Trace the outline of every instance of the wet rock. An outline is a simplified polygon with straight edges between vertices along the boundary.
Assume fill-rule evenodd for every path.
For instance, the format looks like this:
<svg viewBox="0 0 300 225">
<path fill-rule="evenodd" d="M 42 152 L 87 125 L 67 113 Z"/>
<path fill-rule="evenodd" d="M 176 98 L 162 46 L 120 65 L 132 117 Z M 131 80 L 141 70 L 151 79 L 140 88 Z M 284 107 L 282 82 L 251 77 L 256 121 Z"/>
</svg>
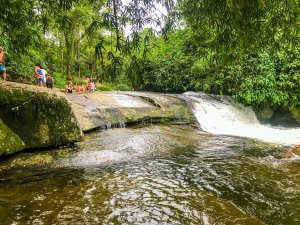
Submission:
<svg viewBox="0 0 300 225">
<path fill-rule="evenodd" d="M 70 94 L 68 97 L 72 103 L 72 107 L 79 122 L 81 129 L 85 132 L 99 128 L 122 127 L 122 124 L 140 124 L 142 125 L 150 123 L 176 123 L 187 124 L 191 123 L 192 114 L 189 108 L 184 101 L 174 96 L 156 93 L 136 92 L 92 92 L 94 93 L 76 94 Z"/>
<path fill-rule="evenodd" d="M 293 111 L 287 108 L 280 107 L 275 110 L 274 111 L 274 115 L 270 118 L 269 122 L 273 125 L 277 126 L 294 127 L 299 127 L 300 125 L 299 117 L 296 116 L 300 116 L 296 113 L 299 111 L 295 110 Z M 298 117 L 298 121 L 297 119 Z"/>
<path fill-rule="evenodd" d="M 69 102 L 64 93 L 56 90 L 51 90 L 30 85 L 8 82 L 4 83 L 0 83 L 0 117 L 7 126 L 23 140 L 27 148 L 33 148 L 55 146 L 75 142 L 82 140 L 82 134 Z"/>
<path fill-rule="evenodd" d="M 19 151 L 25 148 L 25 145 L 18 135 L 17 135 L 3 123 L 3 122 L 0 118 L 0 156 L 5 155 L 11 154 L 15 152 Z"/>
<path fill-rule="evenodd" d="M 293 119 L 295 119 L 299 124 L 300 122 L 300 108 L 296 107 L 291 107 L 290 110 L 291 115 Z"/>
<path fill-rule="evenodd" d="M 257 117 L 260 121 L 267 122 L 274 114 L 274 112 L 270 104 L 268 103 L 263 103 L 265 104 L 261 104 L 258 108 L 258 109 L 255 110 Z"/>
</svg>

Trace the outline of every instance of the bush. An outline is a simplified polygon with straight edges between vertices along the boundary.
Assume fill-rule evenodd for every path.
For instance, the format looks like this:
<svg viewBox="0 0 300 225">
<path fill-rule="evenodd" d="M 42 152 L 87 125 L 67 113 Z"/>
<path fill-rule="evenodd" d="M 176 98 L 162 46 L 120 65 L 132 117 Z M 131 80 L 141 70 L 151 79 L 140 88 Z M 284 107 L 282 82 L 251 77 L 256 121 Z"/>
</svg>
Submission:
<svg viewBox="0 0 300 225">
<path fill-rule="evenodd" d="M 116 85 L 112 85 L 116 90 L 123 91 L 132 91 L 132 88 L 125 84 L 114 84 Z"/>
<path fill-rule="evenodd" d="M 100 86 L 96 87 L 96 90 L 101 91 L 118 91 L 116 90 L 121 91 L 130 91 L 133 89 L 125 84 L 101 84 Z"/>
<path fill-rule="evenodd" d="M 54 83 L 55 87 L 61 88 L 65 88 L 65 87 L 67 84 L 67 77 L 64 73 L 60 73 L 54 72 L 53 75 Z"/>
<path fill-rule="evenodd" d="M 96 87 L 96 90 L 99 91 L 114 91 L 115 89 L 109 85 L 103 84 L 101 84 L 101 86 Z"/>
<path fill-rule="evenodd" d="M 81 84 L 85 85 L 88 83 L 81 78 L 79 77 L 73 77 L 73 78 L 72 81 L 73 79 L 73 84 L 77 84 L 76 83 L 79 85 L 83 85 Z"/>
</svg>

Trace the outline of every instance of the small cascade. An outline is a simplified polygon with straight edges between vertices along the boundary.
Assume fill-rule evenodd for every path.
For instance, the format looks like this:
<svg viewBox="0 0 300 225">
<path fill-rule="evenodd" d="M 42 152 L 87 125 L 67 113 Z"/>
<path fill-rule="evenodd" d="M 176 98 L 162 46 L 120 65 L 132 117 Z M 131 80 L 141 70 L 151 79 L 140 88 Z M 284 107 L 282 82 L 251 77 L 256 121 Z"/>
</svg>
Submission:
<svg viewBox="0 0 300 225">
<path fill-rule="evenodd" d="M 222 98 L 219 96 L 209 95 L 202 93 L 188 92 L 184 94 L 192 103 L 193 107 L 193 112 L 203 130 L 213 134 L 223 135 L 227 135 L 252 138 L 268 142 L 283 144 L 300 144 L 300 128 L 295 129 L 291 129 L 280 127 L 276 127 L 260 124 L 253 110 L 249 107 L 245 107 L 235 102 L 229 97 Z"/>
<path fill-rule="evenodd" d="M 100 126 L 100 129 L 103 130 L 108 130 L 118 128 L 126 128 L 126 124 L 125 122 L 121 122 L 113 123 L 113 124 L 109 122 L 106 123 Z"/>
</svg>

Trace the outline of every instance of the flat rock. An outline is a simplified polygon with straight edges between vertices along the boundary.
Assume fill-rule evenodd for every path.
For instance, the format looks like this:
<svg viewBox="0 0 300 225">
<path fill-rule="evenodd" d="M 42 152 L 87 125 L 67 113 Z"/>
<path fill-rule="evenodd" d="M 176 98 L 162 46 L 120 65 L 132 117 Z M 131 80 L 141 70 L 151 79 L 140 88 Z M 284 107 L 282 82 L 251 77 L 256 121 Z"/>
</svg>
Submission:
<svg viewBox="0 0 300 225">
<path fill-rule="evenodd" d="M 184 101 L 176 97 L 157 93 L 137 92 L 98 92 L 79 94 L 69 94 L 67 95 L 72 105 L 73 110 L 82 130 L 85 132 L 95 129 L 100 128 L 120 127 L 130 123 L 137 124 L 154 123 L 158 122 L 162 123 L 166 122 L 177 123 L 182 123 L 186 124 L 191 122 L 191 114 L 190 109 L 186 106 Z"/>
</svg>

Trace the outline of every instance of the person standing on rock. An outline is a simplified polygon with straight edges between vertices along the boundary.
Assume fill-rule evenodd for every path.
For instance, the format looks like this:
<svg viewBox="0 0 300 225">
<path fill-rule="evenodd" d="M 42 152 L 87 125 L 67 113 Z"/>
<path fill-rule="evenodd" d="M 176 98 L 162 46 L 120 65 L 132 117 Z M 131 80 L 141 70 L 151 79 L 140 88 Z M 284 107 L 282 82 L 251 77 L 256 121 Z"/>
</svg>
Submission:
<svg viewBox="0 0 300 225">
<path fill-rule="evenodd" d="M 43 74 L 41 69 L 39 69 L 37 70 L 38 74 L 38 86 L 40 87 L 44 87 L 44 83 L 45 83 Z"/>
<path fill-rule="evenodd" d="M 1 46 L 0 49 L 0 74 L 1 72 L 3 76 L 3 80 L 6 81 L 6 76 L 5 61 L 5 55 L 4 50 Z"/>
<path fill-rule="evenodd" d="M 46 82 L 46 78 L 47 72 L 44 67 L 41 66 L 40 68 L 41 70 L 42 76 L 43 74 L 44 84 Z"/>
<path fill-rule="evenodd" d="M 35 78 L 38 86 L 39 84 L 39 76 L 40 76 L 38 72 L 38 69 L 39 71 L 41 69 L 41 65 L 38 63 L 37 63 L 34 68 Z"/>
</svg>

